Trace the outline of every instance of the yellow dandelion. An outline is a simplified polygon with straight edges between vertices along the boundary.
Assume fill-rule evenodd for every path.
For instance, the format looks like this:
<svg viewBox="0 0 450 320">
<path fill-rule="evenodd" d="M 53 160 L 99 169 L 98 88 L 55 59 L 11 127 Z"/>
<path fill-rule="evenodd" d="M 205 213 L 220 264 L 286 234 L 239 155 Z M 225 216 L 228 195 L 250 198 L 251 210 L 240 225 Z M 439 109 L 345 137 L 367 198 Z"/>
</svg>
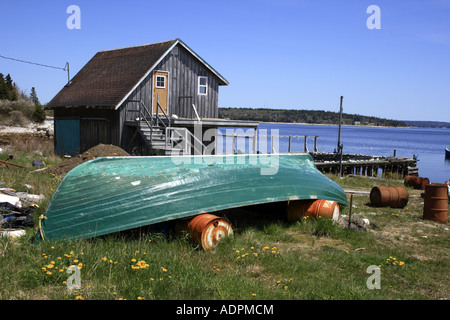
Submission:
<svg viewBox="0 0 450 320">
<path fill-rule="evenodd" d="M 51 269 L 55 266 L 52 264 L 50 264 L 46 266 L 48 269 Z"/>
<path fill-rule="evenodd" d="M 51 275 L 52 273 L 49 271 L 46 272 L 47 275 Z"/>
<path fill-rule="evenodd" d="M 254 297 L 257 295 L 254 293 L 251 295 Z"/>
<path fill-rule="evenodd" d="M 76 259 L 72 262 L 77 263 L 78 263 L 78 260 Z"/>
<path fill-rule="evenodd" d="M 105 257 L 102 258 L 103 261 L 107 261 L 107 258 Z"/>
<path fill-rule="evenodd" d="M 405 264 L 403 261 L 400 261 L 399 264 L 401 266 Z"/>
<path fill-rule="evenodd" d="M 166 271 L 168 270 L 163 267 L 161 267 L 161 270 L 164 272 L 168 272 Z"/>
<path fill-rule="evenodd" d="M 79 300 L 83 300 L 85 299 L 81 296 L 76 296 L 76 298 L 74 299 Z"/>
<path fill-rule="evenodd" d="M 136 262 L 137 260 L 133 258 L 134 259 L 131 259 L 132 262 Z"/>
</svg>

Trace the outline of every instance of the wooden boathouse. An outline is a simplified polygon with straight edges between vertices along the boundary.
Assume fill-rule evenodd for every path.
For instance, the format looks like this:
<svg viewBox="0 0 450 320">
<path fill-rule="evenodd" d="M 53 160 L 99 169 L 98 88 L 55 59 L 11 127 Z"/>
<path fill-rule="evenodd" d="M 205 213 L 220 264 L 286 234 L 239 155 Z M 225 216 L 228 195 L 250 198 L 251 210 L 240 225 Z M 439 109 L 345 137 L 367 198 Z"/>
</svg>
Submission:
<svg viewBox="0 0 450 320">
<path fill-rule="evenodd" d="M 55 153 L 62 154 L 76 155 L 100 143 L 116 145 L 128 152 L 138 155 L 179 154 L 203 153 L 203 150 L 195 150 L 195 146 L 204 150 L 206 141 L 199 141 L 203 135 L 194 135 L 195 124 L 201 124 L 202 133 L 209 129 L 217 130 L 218 127 L 243 127 L 256 129 L 259 122 L 247 121 L 231 121 L 218 118 L 219 87 L 230 84 L 226 79 L 180 39 L 117 49 L 100 51 L 75 75 L 47 105 L 46 109 L 54 111 L 54 137 Z"/>
</svg>

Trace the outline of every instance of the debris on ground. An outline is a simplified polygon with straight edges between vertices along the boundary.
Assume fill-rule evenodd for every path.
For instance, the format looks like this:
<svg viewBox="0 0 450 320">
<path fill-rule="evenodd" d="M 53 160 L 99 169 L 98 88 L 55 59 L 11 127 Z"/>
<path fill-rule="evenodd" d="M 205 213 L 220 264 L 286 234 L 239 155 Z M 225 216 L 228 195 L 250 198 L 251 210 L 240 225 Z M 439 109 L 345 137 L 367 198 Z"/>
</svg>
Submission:
<svg viewBox="0 0 450 320">
<path fill-rule="evenodd" d="M 24 208 L 15 206 L 7 202 L 0 202 L 0 227 L 3 229 L 24 229 L 30 227 L 34 227 L 32 215 L 38 207 L 34 205 L 29 206 Z"/>
<path fill-rule="evenodd" d="M 9 237 L 16 238 L 25 234 L 25 229 L 34 227 L 33 214 L 37 209 L 39 207 L 35 204 L 45 197 L 42 195 L 37 195 L 29 194 L 26 192 L 15 192 L 15 190 L 7 188 L 0 188 L 0 237 Z"/>
<path fill-rule="evenodd" d="M 339 218 L 338 223 L 339 227 L 343 229 L 349 229 L 355 231 L 362 231 L 367 232 L 370 221 L 367 219 L 362 218 L 356 215 L 352 215 L 351 218 L 351 222 L 349 226 L 349 217 L 344 215 Z"/>
<path fill-rule="evenodd" d="M 17 192 L 13 189 L 7 188 L 0 188 L 0 203 L 8 203 L 14 206 L 21 208 L 22 206 L 22 202 L 24 202 L 30 204 L 36 204 L 45 198 L 43 197 L 45 196 L 41 195 L 30 194 L 27 192 Z"/>
<path fill-rule="evenodd" d="M 110 157 L 127 156 L 131 156 L 118 146 L 110 145 L 100 144 L 96 146 L 75 157 L 70 158 L 59 165 L 50 168 L 44 171 L 54 175 L 58 178 L 61 179 L 71 170 L 77 166 L 85 162 L 96 158 L 103 157 Z"/>
<path fill-rule="evenodd" d="M 45 166 L 45 162 L 44 161 L 34 160 L 32 162 L 32 166 L 36 167 L 40 167 Z"/>
</svg>

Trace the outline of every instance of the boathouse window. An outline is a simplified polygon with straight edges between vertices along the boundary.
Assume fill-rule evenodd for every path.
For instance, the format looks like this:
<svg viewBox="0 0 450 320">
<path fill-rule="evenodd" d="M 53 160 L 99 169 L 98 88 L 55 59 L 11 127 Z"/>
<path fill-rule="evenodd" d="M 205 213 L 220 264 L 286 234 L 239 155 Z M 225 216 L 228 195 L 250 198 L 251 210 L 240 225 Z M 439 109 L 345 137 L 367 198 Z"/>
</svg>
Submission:
<svg viewBox="0 0 450 320">
<path fill-rule="evenodd" d="M 166 77 L 161 75 L 157 75 L 156 78 L 156 88 L 165 88 L 165 81 Z"/>
<path fill-rule="evenodd" d="M 207 95 L 207 77 L 201 76 L 199 76 L 198 79 L 198 94 L 201 95 Z"/>
</svg>

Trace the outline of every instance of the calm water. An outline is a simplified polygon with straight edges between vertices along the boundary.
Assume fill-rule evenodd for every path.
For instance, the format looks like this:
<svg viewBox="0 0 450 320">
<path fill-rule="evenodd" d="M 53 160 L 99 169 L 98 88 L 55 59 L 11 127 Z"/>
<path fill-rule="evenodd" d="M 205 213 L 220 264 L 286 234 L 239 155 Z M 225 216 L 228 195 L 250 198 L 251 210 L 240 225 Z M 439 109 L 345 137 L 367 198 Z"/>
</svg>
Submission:
<svg viewBox="0 0 450 320">
<path fill-rule="evenodd" d="M 412 158 L 414 154 L 418 157 L 419 176 L 428 177 L 430 181 L 442 183 L 450 179 L 450 160 L 445 158 L 445 148 L 450 146 L 450 129 L 420 128 L 399 128 L 343 126 L 341 130 L 341 141 L 344 153 L 383 156 L 392 156 L 396 149 L 396 156 Z M 337 146 L 338 134 L 338 126 L 307 125 L 262 123 L 259 127 L 259 134 L 286 136 L 291 135 L 298 135 L 319 136 L 317 143 L 319 151 L 332 153 Z M 292 142 L 292 152 L 304 152 L 304 138 L 295 139 Z M 279 152 L 288 152 L 288 137 L 279 139 Z M 247 142 L 245 146 L 242 138 L 237 143 L 237 148 L 244 151 L 252 150 L 252 145 Z M 313 151 L 315 139 L 311 136 L 308 140 L 308 150 Z M 222 127 L 221 132 L 225 133 L 226 129 Z"/>
</svg>

